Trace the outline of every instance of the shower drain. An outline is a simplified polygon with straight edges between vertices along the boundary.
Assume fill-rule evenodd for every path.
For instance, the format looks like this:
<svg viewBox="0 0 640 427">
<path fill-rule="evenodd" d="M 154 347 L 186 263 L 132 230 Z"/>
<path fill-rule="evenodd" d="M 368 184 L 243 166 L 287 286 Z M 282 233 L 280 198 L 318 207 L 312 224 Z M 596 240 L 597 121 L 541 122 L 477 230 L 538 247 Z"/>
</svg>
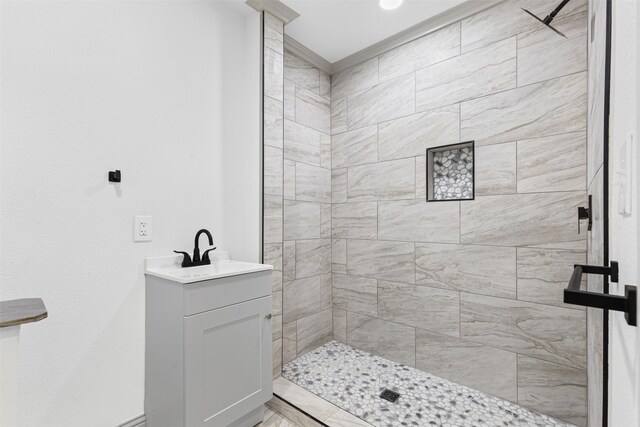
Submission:
<svg viewBox="0 0 640 427">
<path fill-rule="evenodd" d="M 397 401 L 400 396 L 400 394 L 391 390 L 387 389 L 385 389 L 380 395 L 381 398 L 390 402 L 394 403 Z"/>
</svg>

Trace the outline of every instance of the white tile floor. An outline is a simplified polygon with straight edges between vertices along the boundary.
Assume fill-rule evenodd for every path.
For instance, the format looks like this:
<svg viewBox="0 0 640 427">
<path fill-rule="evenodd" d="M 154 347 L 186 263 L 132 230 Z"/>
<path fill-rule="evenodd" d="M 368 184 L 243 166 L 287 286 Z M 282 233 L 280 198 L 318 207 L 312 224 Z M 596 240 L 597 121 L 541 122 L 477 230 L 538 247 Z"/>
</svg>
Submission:
<svg viewBox="0 0 640 427">
<path fill-rule="evenodd" d="M 337 342 L 333 341 L 283 366 L 283 377 L 367 422 L 375 426 L 438 426 L 449 427 L 538 426 L 572 426 L 566 423 L 526 409 L 517 405 L 404 365 L 398 364 Z M 399 392 L 401 396 L 396 403 L 387 402 L 378 396 L 386 388 Z"/>
</svg>

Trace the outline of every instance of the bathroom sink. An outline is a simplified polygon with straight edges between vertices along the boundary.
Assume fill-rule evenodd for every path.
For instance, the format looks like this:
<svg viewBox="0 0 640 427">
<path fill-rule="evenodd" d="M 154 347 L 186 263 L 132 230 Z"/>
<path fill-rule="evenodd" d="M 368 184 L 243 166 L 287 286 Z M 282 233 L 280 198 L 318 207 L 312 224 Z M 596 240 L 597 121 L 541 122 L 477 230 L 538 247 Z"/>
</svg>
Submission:
<svg viewBox="0 0 640 427">
<path fill-rule="evenodd" d="M 184 268 L 180 267 L 181 256 L 174 256 L 150 258 L 146 260 L 145 274 L 162 278 L 184 284 L 197 282 L 239 275 L 271 270 L 274 268 L 270 265 L 229 260 L 227 255 L 222 251 L 214 257 L 211 264 L 193 267 Z"/>
</svg>

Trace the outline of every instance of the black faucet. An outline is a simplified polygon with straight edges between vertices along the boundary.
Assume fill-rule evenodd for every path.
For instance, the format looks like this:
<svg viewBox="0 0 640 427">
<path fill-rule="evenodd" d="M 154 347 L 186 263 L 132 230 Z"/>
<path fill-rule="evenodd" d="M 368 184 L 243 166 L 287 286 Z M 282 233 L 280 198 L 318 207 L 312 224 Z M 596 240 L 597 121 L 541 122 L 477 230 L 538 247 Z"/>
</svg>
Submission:
<svg viewBox="0 0 640 427">
<path fill-rule="evenodd" d="M 200 235 L 204 233 L 208 237 L 209 245 L 213 247 L 213 239 L 211 234 L 207 229 L 202 229 L 197 232 L 195 239 L 195 243 L 193 255 L 193 259 L 187 252 L 179 251 L 173 251 L 183 255 L 182 267 L 189 267 L 212 264 L 211 263 L 208 253 L 218 248 L 214 247 L 206 250 L 201 259 L 200 255 L 199 242 Z"/>
</svg>

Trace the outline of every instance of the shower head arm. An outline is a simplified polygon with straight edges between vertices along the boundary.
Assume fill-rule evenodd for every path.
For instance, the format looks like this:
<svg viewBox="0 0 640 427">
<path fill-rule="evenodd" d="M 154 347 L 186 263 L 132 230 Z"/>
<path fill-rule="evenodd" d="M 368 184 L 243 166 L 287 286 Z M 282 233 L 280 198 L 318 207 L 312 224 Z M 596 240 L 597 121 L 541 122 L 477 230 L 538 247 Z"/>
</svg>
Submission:
<svg viewBox="0 0 640 427">
<path fill-rule="evenodd" d="M 548 25 L 552 22 L 555 17 L 566 5 L 570 0 L 563 0 L 552 12 L 543 19 L 543 23 L 547 25 Z"/>
</svg>

